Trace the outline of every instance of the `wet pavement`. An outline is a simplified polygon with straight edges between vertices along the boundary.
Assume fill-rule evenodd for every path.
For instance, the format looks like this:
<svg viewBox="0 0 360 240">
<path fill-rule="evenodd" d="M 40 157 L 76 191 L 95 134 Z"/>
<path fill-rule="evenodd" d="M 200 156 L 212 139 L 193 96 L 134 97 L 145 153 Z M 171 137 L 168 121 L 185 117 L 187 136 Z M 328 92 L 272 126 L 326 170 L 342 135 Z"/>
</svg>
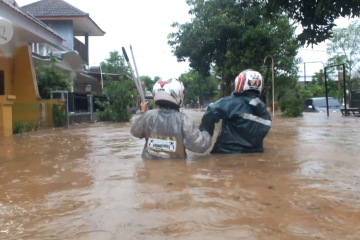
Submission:
<svg viewBox="0 0 360 240">
<path fill-rule="evenodd" d="M 335 239 L 350 240 L 360 239 L 360 118 L 348 117 L 332 114 L 328 120 L 325 114 L 313 113 L 297 119 L 274 118 L 273 127 L 265 141 L 265 150 L 264 154 L 218 156 L 188 153 L 188 161 L 144 161 L 140 157 L 144 141 L 132 137 L 129 132 L 129 124 L 111 124 L 99 123 L 84 127 L 74 127 L 64 130 L 47 130 L 0 139 L 0 239 L 42 239 L 99 240 L 128 239 L 223 239 L 270 240 L 287 239 L 292 240 Z M 186 111 L 199 124 L 202 112 Z"/>
</svg>

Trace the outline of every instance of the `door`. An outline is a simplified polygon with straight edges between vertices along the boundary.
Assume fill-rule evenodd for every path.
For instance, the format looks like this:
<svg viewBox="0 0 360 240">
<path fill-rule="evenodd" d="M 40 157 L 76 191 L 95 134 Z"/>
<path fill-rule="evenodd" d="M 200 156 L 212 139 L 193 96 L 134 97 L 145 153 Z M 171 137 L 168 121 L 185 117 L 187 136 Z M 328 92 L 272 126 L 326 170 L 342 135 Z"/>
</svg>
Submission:
<svg viewBox="0 0 360 240">
<path fill-rule="evenodd" d="M 0 70 L 0 95 L 5 95 L 5 76 L 4 71 Z"/>
</svg>

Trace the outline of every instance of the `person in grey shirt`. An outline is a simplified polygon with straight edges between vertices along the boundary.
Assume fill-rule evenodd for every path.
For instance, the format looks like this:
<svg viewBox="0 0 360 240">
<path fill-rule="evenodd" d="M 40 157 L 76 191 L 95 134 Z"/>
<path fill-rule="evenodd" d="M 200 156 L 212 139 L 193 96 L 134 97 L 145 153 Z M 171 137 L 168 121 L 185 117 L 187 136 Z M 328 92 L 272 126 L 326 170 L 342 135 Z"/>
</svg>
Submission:
<svg viewBox="0 0 360 240">
<path fill-rule="evenodd" d="M 212 145 L 212 137 L 206 130 L 201 131 L 195 126 L 194 121 L 185 114 L 179 111 L 183 103 L 184 93 L 184 87 L 182 82 L 177 79 L 173 78 L 165 81 L 159 80 L 154 84 L 153 91 L 153 95 L 155 103 L 159 108 L 154 110 L 147 110 L 148 102 L 141 104 L 141 111 L 138 111 L 131 121 L 131 134 L 135 137 L 146 140 L 142 156 L 143 158 L 156 159 L 186 159 L 186 149 L 198 153 L 205 153 Z"/>
</svg>

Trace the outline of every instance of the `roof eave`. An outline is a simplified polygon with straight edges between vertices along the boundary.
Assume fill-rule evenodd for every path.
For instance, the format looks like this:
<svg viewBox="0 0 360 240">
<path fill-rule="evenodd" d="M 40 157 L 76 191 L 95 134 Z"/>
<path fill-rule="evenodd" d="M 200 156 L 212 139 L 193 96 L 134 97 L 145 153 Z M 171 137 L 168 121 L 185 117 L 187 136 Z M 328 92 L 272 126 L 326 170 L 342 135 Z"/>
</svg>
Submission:
<svg viewBox="0 0 360 240">
<path fill-rule="evenodd" d="M 56 16 L 34 16 L 38 19 L 41 20 L 46 20 L 50 18 L 52 19 L 61 18 L 79 18 L 88 17 L 88 14 L 84 15 L 72 15 Z"/>
<path fill-rule="evenodd" d="M 88 15 L 89 16 L 87 16 L 90 21 L 92 21 L 92 22 L 98 29 L 99 30 L 103 33 L 102 37 L 103 36 L 107 33 L 101 29 L 92 18 Z"/>
<path fill-rule="evenodd" d="M 86 18 L 96 27 L 98 31 L 102 33 L 103 34 L 95 35 L 93 36 L 103 36 L 107 33 L 101 29 L 97 24 L 89 15 L 90 14 L 86 14 L 86 15 L 68 16 L 36 16 L 36 18 L 42 21 L 45 20 L 62 20 L 69 19 L 76 20 L 78 18 Z"/>
<path fill-rule="evenodd" d="M 5 7 L 0 7 L 0 15 L 4 18 L 10 21 L 14 24 L 18 25 L 30 31 L 46 41 L 46 42 L 51 43 L 57 46 L 61 46 L 62 47 L 64 45 L 65 39 L 54 33 L 45 28 L 38 23 L 31 19 L 32 16 L 19 10 L 17 10 L 13 8 L 6 3 L 2 1 L 0 1 L 0 6 L 2 5 Z M 6 9 L 10 9 L 10 11 L 8 10 Z"/>
</svg>

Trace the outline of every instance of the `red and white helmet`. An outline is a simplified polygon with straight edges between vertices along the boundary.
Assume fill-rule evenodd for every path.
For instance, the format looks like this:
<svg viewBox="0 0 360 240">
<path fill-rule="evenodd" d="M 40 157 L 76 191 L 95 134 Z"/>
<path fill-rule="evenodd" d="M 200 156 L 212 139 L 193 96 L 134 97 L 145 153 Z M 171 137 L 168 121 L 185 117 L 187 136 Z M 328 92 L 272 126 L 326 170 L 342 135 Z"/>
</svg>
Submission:
<svg viewBox="0 0 360 240">
<path fill-rule="evenodd" d="M 183 103 L 184 93 L 184 88 L 183 83 L 179 80 L 175 78 L 172 78 L 168 80 L 159 80 L 154 84 L 153 91 L 153 98 L 155 102 L 155 103 L 160 102 L 171 103 L 176 105 L 177 106 L 181 107 Z"/>
<path fill-rule="evenodd" d="M 253 90 L 257 91 L 261 93 L 263 89 L 263 79 L 262 74 L 258 72 L 251 69 L 249 69 L 241 72 L 235 79 L 235 92 L 241 92 L 249 90 Z"/>
</svg>

